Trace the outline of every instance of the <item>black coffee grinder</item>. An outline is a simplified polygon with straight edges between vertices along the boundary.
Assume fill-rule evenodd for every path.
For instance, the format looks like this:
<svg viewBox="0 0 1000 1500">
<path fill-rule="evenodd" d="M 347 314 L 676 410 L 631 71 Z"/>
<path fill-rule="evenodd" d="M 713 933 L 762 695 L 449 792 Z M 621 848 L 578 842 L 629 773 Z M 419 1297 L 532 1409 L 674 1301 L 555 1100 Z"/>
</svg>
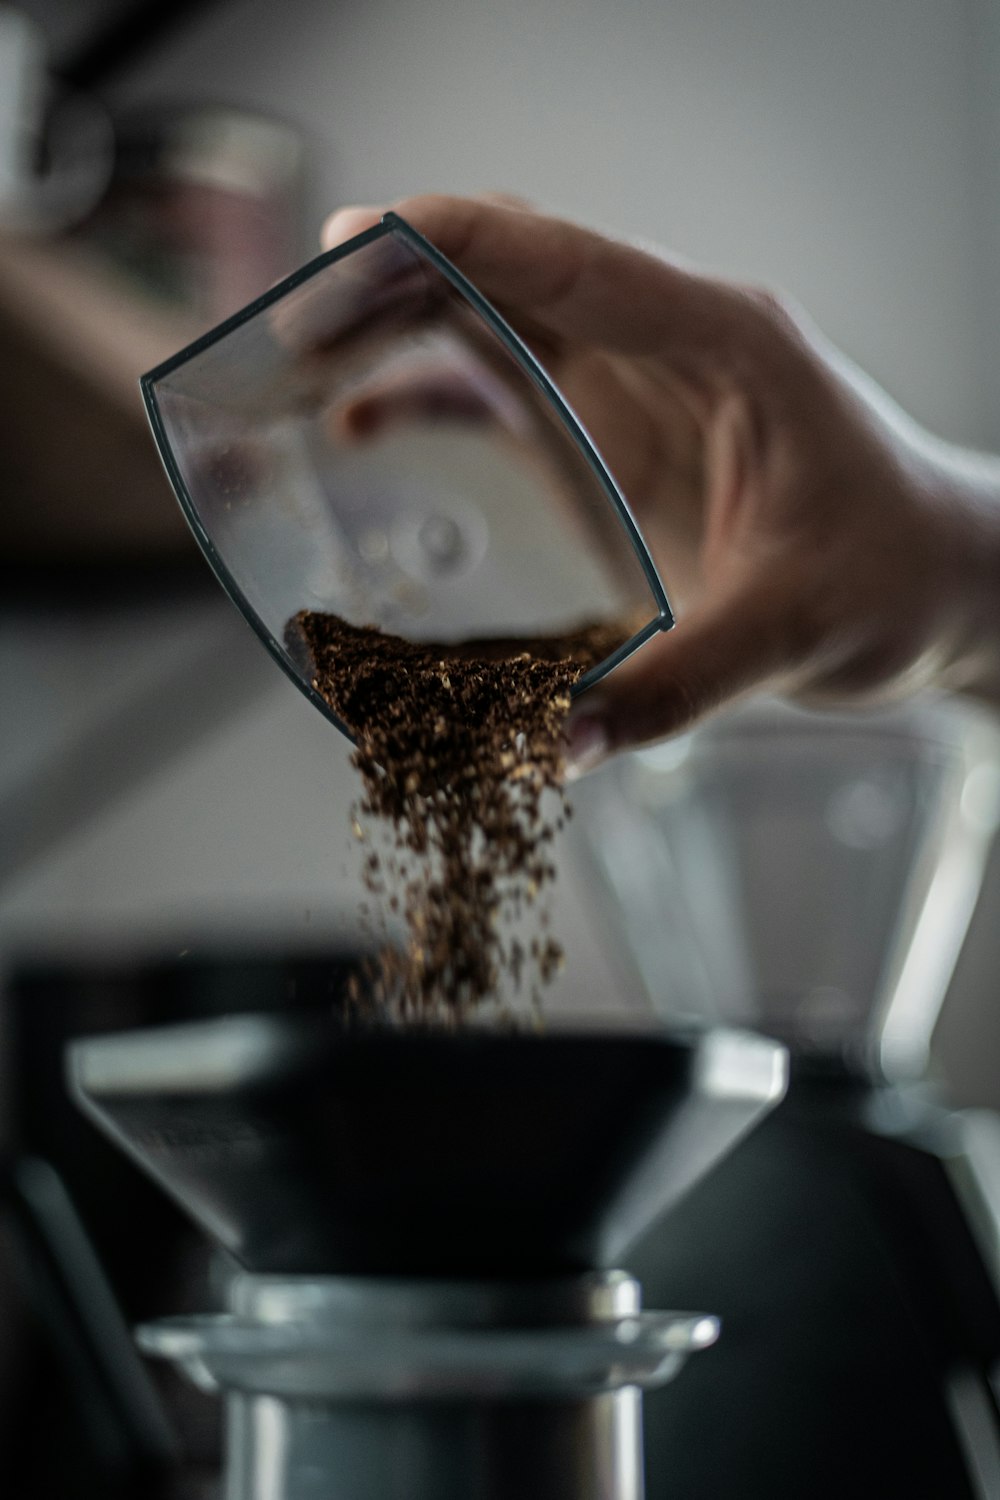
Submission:
<svg viewBox="0 0 1000 1500">
<path fill-rule="evenodd" d="M 620 1500 L 642 1497 L 641 1392 L 671 1380 L 690 1355 L 715 1343 L 719 1323 L 707 1313 L 643 1312 L 638 1281 L 614 1268 L 653 1221 L 726 1153 L 782 1097 L 785 1049 L 764 1039 L 725 1030 L 680 1041 L 649 1027 L 621 1030 L 586 1022 L 534 1032 L 358 1030 L 323 1017 L 256 1016 L 85 1040 L 71 1048 L 72 1087 L 87 1114 L 169 1192 L 231 1260 L 228 1313 L 153 1323 L 138 1335 L 146 1352 L 172 1360 L 202 1387 L 223 1391 L 227 1410 L 226 1497 L 235 1500 Z"/>
</svg>

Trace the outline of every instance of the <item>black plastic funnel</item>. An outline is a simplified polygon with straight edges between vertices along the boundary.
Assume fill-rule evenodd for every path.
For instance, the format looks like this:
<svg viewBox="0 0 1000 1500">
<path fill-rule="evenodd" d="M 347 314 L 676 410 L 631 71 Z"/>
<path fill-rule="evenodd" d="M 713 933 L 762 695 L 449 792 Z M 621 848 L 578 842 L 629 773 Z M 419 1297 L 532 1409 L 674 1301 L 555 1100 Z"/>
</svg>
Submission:
<svg viewBox="0 0 1000 1500">
<path fill-rule="evenodd" d="M 641 1233 L 780 1099 L 785 1087 L 785 1052 L 771 1041 L 722 1031 L 681 1042 L 658 1032 L 558 1026 L 542 1034 L 345 1029 L 332 1018 L 244 1017 L 81 1040 L 70 1048 L 70 1073 L 75 1096 L 92 1119 L 170 1193 L 207 1234 L 251 1271 L 276 1273 L 504 1276 L 568 1273 L 616 1264 Z"/>
</svg>

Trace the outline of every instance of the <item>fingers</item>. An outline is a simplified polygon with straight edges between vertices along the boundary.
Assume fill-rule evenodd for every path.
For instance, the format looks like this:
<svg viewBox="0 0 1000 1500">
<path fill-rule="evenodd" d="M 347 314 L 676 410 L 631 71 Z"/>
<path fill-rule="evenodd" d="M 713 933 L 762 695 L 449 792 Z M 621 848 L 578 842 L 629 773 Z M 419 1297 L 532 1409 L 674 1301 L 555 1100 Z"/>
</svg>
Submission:
<svg viewBox="0 0 1000 1500">
<path fill-rule="evenodd" d="M 583 774 L 617 751 L 656 742 L 687 728 L 730 701 L 773 682 L 788 663 L 787 652 L 781 648 L 780 624 L 760 596 L 731 599 L 728 605 L 706 604 L 684 617 L 672 631 L 652 639 L 630 659 L 577 701 L 568 726 L 568 768 L 571 779 Z"/>
<path fill-rule="evenodd" d="M 457 266 L 485 295 L 513 314 L 521 312 L 557 334 L 626 354 L 663 353 L 665 341 L 696 345 L 722 337 L 733 313 L 731 296 L 719 285 L 651 253 L 564 220 L 544 215 L 495 197 L 487 199 L 425 196 L 402 200 L 394 209 Z M 335 213 L 324 227 L 324 243 L 331 247 L 377 222 L 382 211 L 374 208 L 348 208 Z"/>
</svg>

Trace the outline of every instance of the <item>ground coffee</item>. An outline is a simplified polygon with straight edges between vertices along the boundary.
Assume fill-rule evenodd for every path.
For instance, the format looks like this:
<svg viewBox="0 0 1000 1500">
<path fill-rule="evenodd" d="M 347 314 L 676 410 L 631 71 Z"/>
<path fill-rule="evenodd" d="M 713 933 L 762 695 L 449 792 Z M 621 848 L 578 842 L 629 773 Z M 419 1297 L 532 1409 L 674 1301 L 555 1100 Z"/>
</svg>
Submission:
<svg viewBox="0 0 1000 1500">
<path fill-rule="evenodd" d="M 388 852 L 369 847 L 364 863 L 367 888 L 404 921 L 404 946 L 385 947 L 375 964 L 367 994 L 368 1003 L 397 1019 L 459 1022 L 500 992 L 520 995 L 537 1008 L 540 992 L 562 965 L 562 950 L 550 932 L 543 902 L 534 938 L 523 941 L 516 924 L 555 878 L 552 843 L 569 812 L 564 793 L 564 728 L 573 682 L 623 640 L 622 626 L 591 626 L 547 639 L 471 641 L 458 645 L 416 644 L 370 627 L 355 627 L 333 614 L 302 611 L 289 624 L 290 645 L 307 650 L 314 686 L 354 736 L 363 791 L 354 815 L 354 836 L 367 841 L 366 818 L 386 820 L 392 836 Z"/>
</svg>

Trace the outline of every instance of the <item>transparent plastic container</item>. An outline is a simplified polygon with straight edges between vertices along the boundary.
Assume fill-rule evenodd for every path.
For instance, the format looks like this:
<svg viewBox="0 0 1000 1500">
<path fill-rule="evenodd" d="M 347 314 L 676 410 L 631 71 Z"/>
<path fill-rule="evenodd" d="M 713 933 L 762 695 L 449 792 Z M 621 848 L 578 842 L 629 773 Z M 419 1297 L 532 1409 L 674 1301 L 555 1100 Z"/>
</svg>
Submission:
<svg viewBox="0 0 1000 1500">
<path fill-rule="evenodd" d="M 312 686 L 310 665 L 289 633 L 289 621 L 301 610 L 325 611 L 420 642 L 556 635 L 590 622 L 614 625 L 609 652 L 576 686 L 583 691 L 652 635 L 673 623 L 663 584 L 627 504 L 584 429 L 541 366 L 499 314 L 433 246 L 397 216 L 388 213 L 379 225 L 314 261 L 142 379 L 144 398 L 162 458 L 193 532 L 220 580 L 277 660 L 323 713 L 338 722 Z"/>
<path fill-rule="evenodd" d="M 1000 809 L 1000 735 L 985 714 L 944 700 L 857 714 L 809 713 L 770 703 L 729 714 L 685 737 L 620 760 L 592 777 L 576 806 L 580 864 L 597 884 L 597 908 L 607 918 L 610 943 L 653 1010 L 675 1024 L 721 1023 L 753 1028 L 785 1042 L 797 1051 L 899 1079 L 924 1074 L 931 1038 L 975 906 Z"/>
</svg>

